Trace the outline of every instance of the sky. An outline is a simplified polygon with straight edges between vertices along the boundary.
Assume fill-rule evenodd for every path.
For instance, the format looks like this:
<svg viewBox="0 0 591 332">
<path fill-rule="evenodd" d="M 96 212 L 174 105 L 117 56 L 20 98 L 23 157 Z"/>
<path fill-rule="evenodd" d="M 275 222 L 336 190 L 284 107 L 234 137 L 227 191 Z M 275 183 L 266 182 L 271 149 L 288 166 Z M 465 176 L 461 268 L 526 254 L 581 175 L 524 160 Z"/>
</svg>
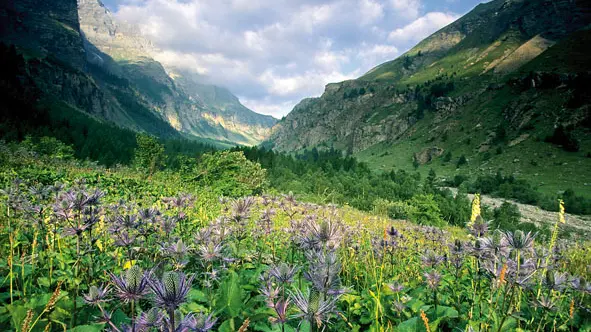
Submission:
<svg viewBox="0 0 591 332">
<path fill-rule="evenodd" d="M 159 50 L 154 58 L 167 66 L 188 70 L 200 75 L 204 81 L 228 88 L 246 106 L 257 112 L 280 118 L 288 113 L 301 99 L 322 95 L 326 84 L 359 77 L 377 65 L 396 58 L 427 36 L 457 19 L 482 1 L 476 0 L 220 0 L 102 0 L 117 18 L 139 26 L 143 34 L 155 44 Z"/>
</svg>

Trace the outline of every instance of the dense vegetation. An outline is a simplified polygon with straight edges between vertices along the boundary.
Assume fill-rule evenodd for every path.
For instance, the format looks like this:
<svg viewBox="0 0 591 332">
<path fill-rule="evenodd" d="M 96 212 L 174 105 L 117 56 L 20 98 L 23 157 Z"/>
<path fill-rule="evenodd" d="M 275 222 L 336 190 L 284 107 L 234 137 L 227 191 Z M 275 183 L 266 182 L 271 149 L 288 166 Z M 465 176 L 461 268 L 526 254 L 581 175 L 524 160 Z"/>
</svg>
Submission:
<svg viewBox="0 0 591 332">
<path fill-rule="evenodd" d="M 305 182 L 316 174 L 332 174 L 331 183 L 343 178 L 391 183 L 358 196 L 360 207 L 372 196 L 379 197 L 381 190 L 392 190 L 391 201 L 378 197 L 372 204 L 377 217 L 345 206 L 305 204 L 307 198 L 329 202 L 338 195 L 326 196 L 303 184 L 300 200 L 292 195 L 257 195 L 274 187 L 273 167 L 266 172 L 260 164 L 248 160 L 241 151 L 226 151 L 207 154 L 182 171 L 155 170 L 149 178 L 149 169 L 155 164 L 142 149 L 159 152 L 158 143 L 140 136 L 134 168 L 123 167 L 108 169 L 72 158 L 72 148 L 47 138 L 36 143 L 0 144 L 0 183 L 4 189 L 0 202 L 3 218 L 0 245 L 0 269 L 5 277 L 1 285 L 0 328 L 4 330 L 141 331 L 315 331 L 323 330 L 380 331 L 447 331 L 455 329 L 480 331 L 533 330 L 585 330 L 591 327 L 589 287 L 591 255 L 589 243 L 569 243 L 560 241 L 563 214 L 557 214 L 557 221 L 547 242 L 532 233 L 492 229 L 503 221 L 517 218 L 509 207 L 494 213 L 498 221 L 486 224 L 478 199 L 458 206 L 468 206 L 461 227 L 449 226 L 442 212 L 454 200 L 433 187 L 434 173 L 422 182 L 418 176 L 401 173 L 375 175 L 351 159 L 340 159 L 337 154 L 308 154 L 295 159 L 247 148 L 246 155 L 258 152 L 276 165 L 293 166 L 293 178 Z M 412 220 L 395 221 L 381 214 Z M 304 164 L 310 165 L 305 172 L 297 167 Z M 220 193 L 236 198 L 219 198 Z"/>
</svg>

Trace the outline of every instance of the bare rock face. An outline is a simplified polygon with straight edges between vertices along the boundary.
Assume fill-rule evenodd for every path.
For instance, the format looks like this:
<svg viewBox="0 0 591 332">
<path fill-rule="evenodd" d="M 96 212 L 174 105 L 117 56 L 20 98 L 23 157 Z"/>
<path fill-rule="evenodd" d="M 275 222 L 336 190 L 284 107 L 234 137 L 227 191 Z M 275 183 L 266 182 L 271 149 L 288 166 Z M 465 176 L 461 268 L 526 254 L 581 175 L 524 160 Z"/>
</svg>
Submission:
<svg viewBox="0 0 591 332">
<path fill-rule="evenodd" d="M 414 160 L 418 162 L 418 163 L 422 165 L 427 163 L 442 155 L 445 151 L 441 148 L 437 147 L 430 147 L 425 149 L 418 153 L 414 153 Z"/>
</svg>

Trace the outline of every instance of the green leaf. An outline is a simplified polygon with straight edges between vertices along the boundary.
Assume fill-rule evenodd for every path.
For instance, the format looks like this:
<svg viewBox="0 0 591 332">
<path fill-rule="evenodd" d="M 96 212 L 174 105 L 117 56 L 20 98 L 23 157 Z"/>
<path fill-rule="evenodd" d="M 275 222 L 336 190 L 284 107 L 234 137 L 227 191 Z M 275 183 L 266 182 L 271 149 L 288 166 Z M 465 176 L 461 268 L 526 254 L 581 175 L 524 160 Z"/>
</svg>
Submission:
<svg viewBox="0 0 591 332">
<path fill-rule="evenodd" d="M 79 325 L 72 329 L 69 329 L 68 332 L 99 332 L 103 330 L 104 326 L 104 324 L 94 324 L 92 325 Z"/>
<path fill-rule="evenodd" d="M 187 298 L 189 302 L 193 301 L 194 302 L 204 303 L 208 303 L 208 299 L 205 293 L 199 290 L 192 288 L 189 292 Z"/>
<path fill-rule="evenodd" d="M 216 305 L 217 309 L 226 313 L 228 316 L 233 318 L 238 316 L 242 307 L 242 292 L 240 288 L 239 278 L 237 274 L 233 271 L 231 271 L 226 279 L 220 286 L 217 298 Z"/>
<path fill-rule="evenodd" d="M 219 328 L 218 331 L 219 332 L 232 332 L 236 331 L 234 320 L 235 319 L 231 318 L 222 323 Z"/>
<path fill-rule="evenodd" d="M 421 320 L 417 317 L 413 317 L 398 325 L 397 331 L 400 332 L 411 332 L 420 331 L 423 324 Z"/>
</svg>

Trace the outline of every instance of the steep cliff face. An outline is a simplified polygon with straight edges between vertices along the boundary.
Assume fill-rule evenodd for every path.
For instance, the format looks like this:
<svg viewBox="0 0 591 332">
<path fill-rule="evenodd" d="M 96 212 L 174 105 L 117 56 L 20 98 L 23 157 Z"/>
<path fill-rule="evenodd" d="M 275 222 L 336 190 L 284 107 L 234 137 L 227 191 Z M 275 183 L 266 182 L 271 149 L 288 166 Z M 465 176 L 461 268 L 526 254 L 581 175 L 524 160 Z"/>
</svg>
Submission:
<svg viewBox="0 0 591 332">
<path fill-rule="evenodd" d="M 78 7 L 75 0 L 42 1 L 38 0 L 24 0 L 10 1 L 0 3 L 1 25 L 0 41 L 6 44 L 15 45 L 20 53 L 24 55 L 26 59 L 21 69 L 38 93 L 34 94 L 46 105 L 65 103 L 98 119 L 113 122 L 120 126 L 165 137 L 181 137 L 169 124 L 150 111 L 145 102 L 139 100 L 132 102 L 130 98 L 122 99 L 121 96 L 134 96 L 134 90 L 127 82 L 112 80 L 107 73 L 99 71 L 87 60 L 87 53 L 84 46 L 85 42 L 79 27 Z M 117 87 L 117 89 L 107 89 L 106 81 Z"/>
<path fill-rule="evenodd" d="M 40 56 L 53 56 L 71 64 L 74 68 L 82 68 L 84 64 L 84 49 L 82 45 L 79 30 L 77 7 L 75 1 L 14 0 L 5 0 L 0 5 L 0 36 L 4 42 L 19 45 L 28 51 Z"/>
<path fill-rule="evenodd" d="M 496 0 L 476 7 L 473 11 L 427 38 L 399 58 L 376 67 L 357 80 L 329 84 L 320 98 L 306 99 L 296 106 L 289 115 L 275 126 L 267 144 L 281 151 L 293 151 L 314 147 L 333 147 L 356 154 L 375 146 L 382 150 L 399 143 L 417 140 L 417 133 L 426 127 L 433 129 L 428 135 L 434 137 L 475 124 L 461 122 L 464 114 L 487 112 L 487 122 L 482 124 L 484 130 L 493 132 L 511 108 L 510 100 L 519 101 L 518 105 L 527 105 L 527 112 L 520 113 L 508 131 L 517 135 L 522 128 L 534 125 L 531 121 L 540 121 L 538 128 L 542 131 L 551 131 L 558 122 L 575 123 L 587 109 L 585 105 L 572 109 L 558 102 L 552 110 L 540 105 L 541 101 L 554 97 L 555 91 L 539 89 L 534 93 L 514 85 L 512 80 L 526 78 L 530 71 L 554 71 L 561 67 L 560 60 L 555 59 L 553 67 L 547 65 L 543 68 L 536 64 L 549 54 L 560 52 L 569 38 L 580 39 L 585 37 L 575 33 L 591 24 L 588 2 L 563 0 L 556 1 L 538 0 L 529 1 L 513 0 Z M 575 68 L 563 69 L 564 73 L 585 73 L 591 69 L 591 65 L 588 60 Z M 405 150 L 408 159 L 430 145 L 433 140 Z M 566 84 L 572 91 L 558 91 L 567 100 L 575 89 L 582 87 Z M 495 110 L 483 108 L 483 104 L 496 99 Z M 577 51 L 572 49 L 564 54 L 564 58 Z M 587 47 L 582 43 L 578 49 Z"/>
<path fill-rule="evenodd" d="M 140 94 L 141 98 L 154 113 L 180 132 L 190 135 L 247 145 L 257 144 L 265 138 L 276 121 L 271 117 L 264 116 L 254 112 L 245 107 L 227 90 L 198 83 L 187 74 L 180 74 L 173 68 L 165 68 L 158 62 L 153 59 L 153 55 L 157 50 L 150 41 L 144 38 L 137 27 L 116 20 L 107 8 L 99 0 L 78 0 L 78 6 L 82 33 L 87 42 L 88 61 L 113 75 L 129 80 Z M 208 98 L 208 91 L 216 91 L 227 97 L 222 100 L 218 98 Z M 202 97 L 202 92 L 207 97 Z"/>
</svg>

